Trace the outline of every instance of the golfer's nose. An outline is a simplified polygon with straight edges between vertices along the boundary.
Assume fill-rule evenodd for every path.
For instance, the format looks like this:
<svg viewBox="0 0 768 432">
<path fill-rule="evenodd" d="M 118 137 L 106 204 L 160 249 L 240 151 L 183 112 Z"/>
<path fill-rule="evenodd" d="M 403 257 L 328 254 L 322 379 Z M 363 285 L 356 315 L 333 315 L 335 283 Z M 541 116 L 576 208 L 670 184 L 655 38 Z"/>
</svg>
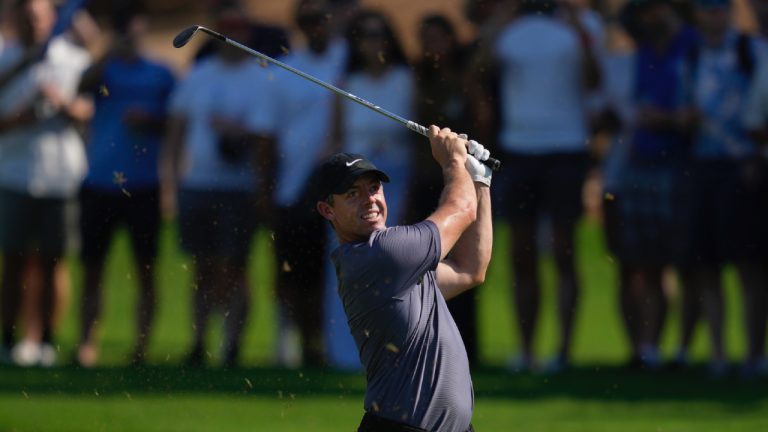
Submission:
<svg viewBox="0 0 768 432">
<path fill-rule="evenodd" d="M 372 190 L 369 190 L 364 193 L 363 197 L 363 202 L 366 207 L 368 207 L 376 204 L 378 200 L 377 196 L 377 192 Z"/>
</svg>

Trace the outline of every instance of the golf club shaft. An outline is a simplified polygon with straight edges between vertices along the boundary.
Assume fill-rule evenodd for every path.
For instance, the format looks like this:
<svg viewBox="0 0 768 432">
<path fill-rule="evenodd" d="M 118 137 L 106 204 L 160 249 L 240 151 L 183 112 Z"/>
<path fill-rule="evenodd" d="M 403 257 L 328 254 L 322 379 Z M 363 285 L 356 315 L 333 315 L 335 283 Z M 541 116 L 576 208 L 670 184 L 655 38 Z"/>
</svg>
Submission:
<svg viewBox="0 0 768 432">
<path fill-rule="evenodd" d="M 178 47 L 183 46 L 196 31 L 201 31 L 223 42 L 247 52 L 255 57 L 289 71 L 295 74 L 357 103 L 400 123 L 409 129 L 422 135 L 428 137 L 428 130 L 426 127 L 388 111 L 366 100 L 323 81 L 251 48 L 227 37 L 217 32 L 202 26 L 196 26 L 187 29 L 178 35 L 174 41 L 174 46 Z M 490 157 L 481 163 L 483 163 L 496 171 L 500 168 L 500 161 Z"/>
</svg>

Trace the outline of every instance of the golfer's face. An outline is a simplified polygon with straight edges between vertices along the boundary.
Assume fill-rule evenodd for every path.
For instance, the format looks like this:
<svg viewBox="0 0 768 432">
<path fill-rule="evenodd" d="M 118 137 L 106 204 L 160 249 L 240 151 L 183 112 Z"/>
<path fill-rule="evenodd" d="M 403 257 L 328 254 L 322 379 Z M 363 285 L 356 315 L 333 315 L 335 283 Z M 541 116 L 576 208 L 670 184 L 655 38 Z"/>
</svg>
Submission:
<svg viewBox="0 0 768 432">
<path fill-rule="evenodd" d="M 337 229 L 345 236 L 357 240 L 365 240 L 372 232 L 385 228 L 387 212 L 383 188 L 380 180 L 374 173 L 361 176 L 344 194 L 334 195 L 334 206 L 337 222 Z"/>
</svg>

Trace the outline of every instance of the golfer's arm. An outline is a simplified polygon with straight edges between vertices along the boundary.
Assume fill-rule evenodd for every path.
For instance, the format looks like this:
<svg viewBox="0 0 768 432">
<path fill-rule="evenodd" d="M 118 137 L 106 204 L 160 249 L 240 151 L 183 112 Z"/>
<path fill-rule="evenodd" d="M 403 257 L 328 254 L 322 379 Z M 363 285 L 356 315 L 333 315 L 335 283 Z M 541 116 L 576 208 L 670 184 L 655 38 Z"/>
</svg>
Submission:
<svg viewBox="0 0 768 432">
<path fill-rule="evenodd" d="M 479 183 L 474 183 L 477 194 L 477 220 L 463 233 L 446 259 L 438 265 L 437 274 L 438 285 L 445 299 L 449 299 L 467 290 L 483 283 L 491 256 L 493 235 L 492 226 L 490 188 Z"/>
<path fill-rule="evenodd" d="M 443 167 L 444 188 L 436 211 L 426 219 L 435 223 L 440 234 L 441 248 L 441 260 L 445 258 L 452 249 L 463 233 L 476 220 L 477 200 L 472 181 L 462 161 L 457 159 L 450 162 Z"/>
</svg>

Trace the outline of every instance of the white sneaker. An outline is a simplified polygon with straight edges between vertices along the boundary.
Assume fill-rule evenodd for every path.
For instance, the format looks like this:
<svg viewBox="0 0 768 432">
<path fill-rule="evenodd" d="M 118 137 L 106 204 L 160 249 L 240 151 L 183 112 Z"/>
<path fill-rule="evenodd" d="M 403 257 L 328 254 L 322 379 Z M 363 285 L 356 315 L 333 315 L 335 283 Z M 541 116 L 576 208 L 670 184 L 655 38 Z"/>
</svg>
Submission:
<svg viewBox="0 0 768 432">
<path fill-rule="evenodd" d="M 28 340 L 24 340 L 14 346 L 11 352 L 11 357 L 16 365 L 24 367 L 29 367 L 37 365 L 40 360 L 41 350 L 41 346 L 36 342 Z"/>
<path fill-rule="evenodd" d="M 42 367 L 49 368 L 55 365 L 57 356 L 57 352 L 54 346 L 48 343 L 40 345 L 39 361 L 39 365 Z"/>
</svg>

